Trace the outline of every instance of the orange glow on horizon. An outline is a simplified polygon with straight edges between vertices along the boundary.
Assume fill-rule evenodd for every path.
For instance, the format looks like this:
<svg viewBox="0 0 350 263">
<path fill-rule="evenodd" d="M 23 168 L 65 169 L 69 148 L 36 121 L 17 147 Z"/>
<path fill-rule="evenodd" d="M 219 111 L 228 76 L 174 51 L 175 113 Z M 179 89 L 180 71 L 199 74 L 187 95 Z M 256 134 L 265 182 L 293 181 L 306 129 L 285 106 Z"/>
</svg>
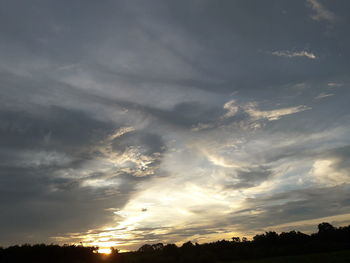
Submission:
<svg viewBox="0 0 350 263">
<path fill-rule="evenodd" d="M 110 254 L 111 253 L 111 249 L 109 248 L 99 248 L 98 251 L 98 253 L 103 254 Z"/>
</svg>

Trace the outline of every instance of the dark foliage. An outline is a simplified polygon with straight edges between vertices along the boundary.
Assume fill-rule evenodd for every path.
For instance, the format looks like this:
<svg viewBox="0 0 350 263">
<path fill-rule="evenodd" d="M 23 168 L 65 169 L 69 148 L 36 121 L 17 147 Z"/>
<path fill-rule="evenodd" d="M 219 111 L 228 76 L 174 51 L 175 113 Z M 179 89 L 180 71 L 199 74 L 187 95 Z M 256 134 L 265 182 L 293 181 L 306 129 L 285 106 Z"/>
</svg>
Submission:
<svg viewBox="0 0 350 263">
<path fill-rule="evenodd" d="M 249 241 L 245 238 L 233 237 L 231 241 L 225 240 L 202 244 L 194 244 L 189 241 L 178 247 L 174 244 L 163 245 L 162 243 L 142 245 L 138 251 L 123 253 L 119 253 L 118 249 L 112 249 L 112 253 L 107 257 L 96 253 L 97 247 L 69 246 L 47 245 L 27 245 L 7 247 L 6 249 L 0 248 L 0 263 L 12 262 L 35 263 L 47 262 L 58 263 L 62 262 L 71 263 L 77 263 L 81 262 L 88 263 L 98 263 L 102 262 L 109 263 L 196 263 L 209 263 L 247 259 L 254 259 L 267 257 L 292 255 L 321 252 L 327 252 L 341 250 L 350 249 L 350 226 L 342 227 L 337 228 L 328 223 L 322 223 L 318 225 L 318 232 L 310 235 L 295 231 L 277 233 L 272 231 L 254 236 L 253 240 Z"/>
<path fill-rule="evenodd" d="M 0 249 L 0 262 L 3 263 L 21 262 L 25 263 L 29 262 L 46 263 L 48 262 L 53 263 L 93 263 L 98 262 L 98 255 L 94 252 L 98 251 L 96 247 L 88 247 L 69 245 L 60 246 L 58 245 L 47 245 L 43 244 L 31 245 L 26 244 L 21 246 L 12 246 L 5 249 Z"/>
</svg>

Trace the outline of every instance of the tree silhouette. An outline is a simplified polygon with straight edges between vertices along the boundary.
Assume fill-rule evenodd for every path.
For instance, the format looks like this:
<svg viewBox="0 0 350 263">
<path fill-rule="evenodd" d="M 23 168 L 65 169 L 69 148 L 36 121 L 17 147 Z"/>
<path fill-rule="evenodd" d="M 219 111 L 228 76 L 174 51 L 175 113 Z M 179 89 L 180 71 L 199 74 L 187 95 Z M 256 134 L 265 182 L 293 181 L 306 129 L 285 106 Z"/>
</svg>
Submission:
<svg viewBox="0 0 350 263">
<path fill-rule="evenodd" d="M 330 224 L 331 223 L 324 222 L 318 225 L 318 232 L 319 234 L 332 233 L 335 231 L 335 227 Z"/>
</svg>

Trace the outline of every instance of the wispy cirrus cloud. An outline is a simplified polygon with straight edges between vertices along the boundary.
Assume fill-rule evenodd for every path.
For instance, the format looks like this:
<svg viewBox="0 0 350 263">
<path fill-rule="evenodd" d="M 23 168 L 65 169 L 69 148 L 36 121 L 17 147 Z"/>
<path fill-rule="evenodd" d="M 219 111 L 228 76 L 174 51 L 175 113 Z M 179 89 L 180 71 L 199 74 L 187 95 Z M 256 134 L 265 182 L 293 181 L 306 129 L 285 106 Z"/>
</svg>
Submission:
<svg viewBox="0 0 350 263">
<path fill-rule="evenodd" d="M 240 110 L 244 112 L 250 116 L 250 120 L 255 120 L 266 119 L 270 121 L 277 120 L 284 116 L 304 111 L 310 109 L 310 107 L 304 105 L 300 105 L 292 107 L 282 108 L 278 108 L 271 110 L 264 110 L 258 109 L 258 103 L 254 102 L 251 102 L 243 104 L 238 104 L 235 100 L 231 100 L 224 104 L 223 109 L 228 110 L 223 116 L 224 119 L 232 117 L 236 115 Z"/>
<path fill-rule="evenodd" d="M 317 99 L 322 99 L 327 97 L 334 96 L 334 94 L 330 93 L 320 93 L 319 95 L 314 98 Z"/>
<path fill-rule="evenodd" d="M 256 119 L 266 119 L 270 121 L 277 120 L 284 116 L 297 113 L 300 112 L 311 109 L 311 108 L 304 105 L 301 105 L 293 107 L 282 108 L 270 110 L 266 110 L 266 111 L 257 109 L 257 105 L 255 103 L 251 103 L 245 106 L 245 111 L 252 117 Z"/>
<path fill-rule="evenodd" d="M 330 23 L 335 23 L 337 18 L 335 14 L 329 10 L 317 0 L 307 0 L 307 2 L 308 4 L 315 13 L 311 16 L 312 19 L 318 21 L 324 21 Z"/>
<path fill-rule="evenodd" d="M 224 112 L 219 118 L 213 121 L 204 122 L 200 122 L 192 126 L 192 131 L 196 132 L 197 131 L 206 130 L 223 127 L 234 126 L 249 130 L 253 129 L 254 130 L 260 128 L 264 125 L 265 122 L 278 120 L 283 117 L 289 115 L 305 111 L 311 109 L 311 107 L 305 105 L 301 105 L 290 107 L 281 108 L 279 107 L 269 110 L 264 110 L 259 108 L 259 103 L 255 102 L 239 102 L 235 99 L 232 99 L 223 104 L 222 109 Z"/>
<path fill-rule="evenodd" d="M 330 82 L 326 85 L 328 85 L 328 87 L 333 87 L 331 88 L 337 87 L 341 87 L 345 84 L 344 83 Z"/>
<path fill-rule="evenodd" d="M 311 59 L 316 59 L 317 57 L 314 53 L 306 51 L 291 51 L 285 50 L 287 51 L 274 51 L 270 54 L 277 56 L 282 57 L 292 58 L 297 57 L 305 57 Z"/>
</svg>

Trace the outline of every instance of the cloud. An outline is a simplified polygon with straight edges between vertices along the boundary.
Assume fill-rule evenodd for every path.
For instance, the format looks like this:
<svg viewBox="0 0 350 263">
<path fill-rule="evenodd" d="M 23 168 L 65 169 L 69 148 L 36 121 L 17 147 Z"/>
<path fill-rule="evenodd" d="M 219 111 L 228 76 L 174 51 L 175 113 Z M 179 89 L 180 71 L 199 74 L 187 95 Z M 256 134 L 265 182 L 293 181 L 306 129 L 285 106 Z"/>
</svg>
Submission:
<svg viewBox="0 0 350 263">
<path fill-rule="evenodd" d="M 293 107 L 283 108 L 271 110 L 264 111 L 260 110 L 258 110 L 255 103 L 250 103 L 246 105 L 245 104 L 244 108 L 247 113 L 253 118 L 258 119 L 266 119 L 270 121 L 277 120 L 284 116 L 301 112 L 307 110 L 311 109 L 312 108 L 302 105 L 301 105 Z"/>
<path fill-rule="evenodd" d="M 222 114 L 220 117 L 213 121 L 202 122 L 192 125 L 192 131 L 211 130 L 209 129 L 221 128 L 229 126 L 236 126 L 240 129 L 252 130 L 259 129 L 263 125 L 264 121 L 272 121 L 277 120 L 284 116 L 293 114 L 301 112 L 307 110 L 311 109 L 310 107 L 303 105 L 293 107 L 283 108 L 279 108 L 272 110 L 262 110 L 258 109 L 258 102 L 245 102 L 240 103 L 236 100 L 231 100 L 223 104 L 222 110 L 227 112 L 223 113 L 216 109 L 216 112 Z"/>
<path fill-rule="evenodd" d="M 349 174 L 343 171 L 340 171 L 335 168 L 337 164 L 338 160 L 326 159 L 322 159 L 324 160 L 316 160 L 313 166 L 312 172 L 311 172 L 314 177 L 320 182 L 327 185 L 335 185 L 344 183 L 348 182 L 350 178 Z"/>
<path fill-rule="evenodd" d="M 106 157 L 121 169 L 135 176 L 148 176 L 156 174 L 161 160 L 162 154 L 165 150 L 165 146 L 161 136 L 140 131 L 130 131 L 121 135 L 111 141 L 111 148 L 105 153 Z"/>
<path fill-rule="evenodd" d="M 317 0 L 307 0 L 308 5 L 310 6 L 313 11 L 315 11 L 315 14 L 311 16 L 313 20 L 320 21 L 324 21 L 330 23 L 335 23 L 337 19 L 336 15 L 332 12 L 327 9 Z"/>
<path fill-rule="evenodd" d="M 300 19 L 306 7 L 295 1 L 256 1 L 254 9 L 248 1 L 161 1 L 87 1 L 84 5 L 71 1 L 61 0 L 19 4 L 13 1 L 0 5 L 7 15 L 2 16 L 0 43 L 0 138 L 0 207 L 4 214 L 1 218 L 1 245 L 25 242 L 80 242 L 137 248 L 144 242 L 181 242 L 188 239 L 197 240 L 231 238 L 233 230 L 256 231 L 274 221 L 288 224 L 289 216 L 294 220 L 344 213 L 346 208 L 344 178 L 348 169 L 345 153 L 332 149 L 349 144 L 349 90 L 339 88 L 334 98 L 318 103 L 315 99 L 322 86 L 339 87 L 348 83 L 349 62 L 346 58 L 348 38 L 345 15 L 338 28 L 328 34 L 311 20 Z M 311 194 L 297 192 L 306 189 L 319 197 L 322 190 L 330 196 L 329 200 L 322 196 L 323 208 Z M 347 3 L 332 5 L 337 14 L 347 11 Z M 305 47 L 305 43 L 313 51 L 294 48 Z M 323 63 L 312 63 L 320 56 Z M 324 172 L 328 171 L 333 176 L 328 179 Z M 303 88 L 296 89 L 297 83 L 303 83 Z M 275 55 L 294 59 L 277 59 Z M 327 186 L 335 186 L 332 192 Z"/>
<path fill-rule="evenodd" d="M 317 99 L 322 99 L 327 97 L 334 96 L 334 94 L 330 93 L 320 93 L 319 95 L 314 98 Z"/>
<path fill-rule="evenodd" d="M 350 146 L 330 150 L 322 154 L 322 156 L 318 159 L 316 159 L 310 172 L 310 174 L 314 177 L 316 181 L 322 184 L 331 186 L 345 184 L 349 183 L 350 179 L 350 171 L 349 173 L 350 165 L 348 164 L 348 160 L 350 153 Z"/>
<path fill-rule="evenodd" d="M 270 54 L 277 56 L 290 58 L 299 57 L 305 57 L 311 59 L 316 59 L 317 57 L 314 53 L 306 51 L 274 51 Z"/>
<path fill-rule="evenodd" d="M 331 82 L 330 82 L 326 84 L 330 87 L 340 87 L 344 85 L 343 83 Z"/>
<path fill-rule="evenodd" d="M 349 200 L 346 193 L 349 189 L 349 185 L 342 185 L 342 186 L 315 188 L 307 188 L 298 190 L 286 191 L 283 193 L 279 193 L 264 197 L 250 198 L 246 200 L 245 209 L 241 211 L 236 211 L 231 215 L 230 222 L 235 223 L 235 226 L 239 226 L 240 231 L 254 232 L 254 230 L 263 231 L 268 228 L 276 230 L 273 227 L 283 224 L 289 224 L 291 228 L 296 222 L 306 220 L 317 222 L 317 218 L 321 218 L 327 216 L 340 216 L 348 213 L 348 209 L 350 206 Z M 332 206 L 325 206 L 327 202 L 332 202 Z M 350 222 L 349 217 L 346 222 Z"/>
<path fill-rule="evenodd" d="M 13 151 L 7 150 L 6 153 L 9 159 L 8 164 L 20 167 L 48 167 L 52 166 L 61 167 L 69 165 L 74 161 L 74 158 L 66 154 L 55 151 L 35 150 L 31 150 Z"/>
<path fill-rule="evenodd" d="M 13 150 L 22 150 L 45 149 L 70 154 L 78 157 L 84 147 L 88 147 L 92 144 L 98 143 L 99 139 L 104 137 L 114 128 L 114 124 L 104 122 L 95 118 L 80 110 L 73 110 L 55 106 L 49 107 L 43 107 L 33 106 L 31 111 L 5 110 L 0 110 L 0 115 L 3 121 L 0 126 L 0 134 L 6 143 L 2 144 L 5 149 L 9 148 Z"/>
<path fill-rule="evenodd" d="M 332 217 L 332 222 L 349 223 L 348 210 L 350 206 L 347 193 L 349 189 L 348 185 L 334 187 L 312 188 L 286 191 L 282 193 L 270 194 L 263 196 L 259 195 L 253 198 L 247 198 L 236 207 L 224 210 L 216 196 L 216 200 L 192 191 L 193 199 L 203 197 L 205 201 L 215 201 L 206 205 L 197 204 L 192 207 L 184 204 L 180 207 L 174 207 L 173 202 L 177 200 L 172 194 L 162 201 L 168 205 L 172 204 L 170 208 L 163 206 L 159 207 L 152 203 L 148 204 L 150 208 L 146 213 L 142 213 L 142 206 L 137 205 L 133 208 L 129 207 L 124 216 L 126 220 L 120 226 L 101 229 L 77 234 L 76 237 L 92 244 L 99 244 L 103 246 L 108 246 L 109 242 L 116 244 L 121 248 L 130 249 L 136 249 L 146 243 L 153 243 L 160 240 L 166 243 L 182 243 L 189 240 L 200 242 L 216 241 L 218 237 L 229 238 L 234 234 L 239 235 L 252 236 L 259 232 L 270 230 L 291 230 L 297 226 L 304 228 L 307 232 L 325 217 Z M 158 224 L 159 220 L 155 218 L 158 210 L 163 211 L 162 221 L 162 228 Z M 174 217 L 183 220 L 181 224 L 174 224 Z M 324 205 L 328 202 L 332 202 L 332 206 Z M 187 185 L 183 190 L 187 193 Z M 244 196 L 244 191 L 239 194 Z"/>
<path fill-rule="evenodd" d="M 235 100 L 231 100 L 227 102 L 226 102 L 223 107 L 223 109 L 227 110 L 228 111 L 224 114 L 223 118 L 228 118 L 232 117 L 238 112 L 239 108 L 239 106 L 237 105 Z"/>
<path fill-rule="evenodd" d="M 254 102 L 251 102 L 239 105 L 235 100 L 231 100 L 224 104 L 223 108 L 227 111 L 222 117 L 224 119 L 230 118 L 235 116 L 239 111 L 242 111 L 249 115 L 253 120 L 266 119 L 270 121 L 277 120 L 284 116 L 304 111 L 311 108 L 303 105 L 293 107 L 283 108 L 279 108 L 272 110 L 258 110 L 258 104 Z"/>
<path fill-rule="evenodd" d="M 60 233 L 75 232 L 97 227 L 113 220 L 110 213 L 103 210 L 110 207 L 122 207 L 127 200 L 133 186 L 125 184 L 121 186 L 122 193 L 118 196 L 109 194 L 104 191 L 92 191 L 80 187 L 79 182 L 75 179 L 65 179 L 54 177 L 52 174 L 55 169 L 49 168 L 8 168 L 2 167 L 0 193 L 0 204 L 5 214 L 1 217 L 1 230 L 2 234 L 0 240 L 1 244 L 6 245 L 21 243 L 36 243 L 40 241 L 50 243 L 50 236 L 54 236 Z M 12 224 L 15 217 L 16 223 Z"/>
<path fill-rule="evenodd" d="M 5 143 L 0 151 L 1 165 L 0 207 L 7 213 L 1 220 L 1 244 L 14 244 L 20 242 L 50 242 L 50 237 L 62 233 L 81 231 L 102 225 L 113 220 L 111 213 L 104 209 L 112 207 L 122 207 L 132 194 L 138 182 L 142 180 L 126 173 L 117 172 L 112 162 L 104 158 L 95 150 L 104 147 L 104 142 L 108 137 L 113 141 L 134 130 L 129 127 L 123 127 L 116 129 L 118 125 L 96 119 L 85 112 L 57 107 L 38 107 L 33 105 L 27 112 L 21 111 L 0 109 L 0 115 L 3 121 L 0 126 L 0 134 Z M 18 218 L 16 224 L 12 224 L 13 218 Z M 117 129 L 116 135 L 112 132 Z"/>
<path fill-rule="evenodd" d="M 242 168 L 237 170 L 236 175 L 232 175 L 238 180 L 234 183 L 226 185 L 226 187 L 234 189 L 244 188 L 245 189 L 256 186 L 260 185 L 263 182 L 269 179 L 269 177 L 273 175 L 273 172 L 267 167 L 262 167 L 256 166 L 258 167 L 240 167 Z"/>
</svg>

